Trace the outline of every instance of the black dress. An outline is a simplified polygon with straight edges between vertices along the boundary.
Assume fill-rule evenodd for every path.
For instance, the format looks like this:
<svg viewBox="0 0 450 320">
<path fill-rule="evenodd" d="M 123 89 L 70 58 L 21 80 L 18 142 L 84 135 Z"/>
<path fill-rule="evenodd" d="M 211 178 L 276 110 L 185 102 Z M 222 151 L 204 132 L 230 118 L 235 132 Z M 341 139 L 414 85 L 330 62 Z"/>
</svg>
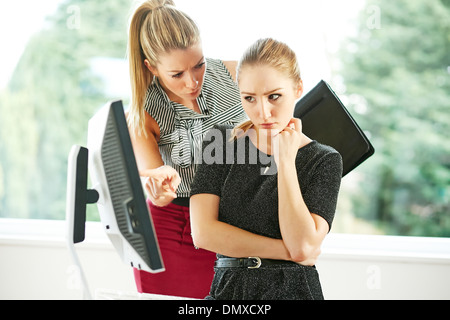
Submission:
<svg viewBox="0 0 450 320">
<path fill-rule="evenodd" d="M 191 187 L 191 195 L 205 193 L 214 194 L 220 196 L 219 213 L 219 220 L 253 233 L 272 238 L 281 239 L 278 217 L 278 196 L 276 166 L 274 158 L 259 151 L 247 136 L 239 139 L 230 141 L 231 126 L 216 126 L 205 136 L 203 144 L 203 162 L 200 164 Z M 287 263 L 280 265 L 272 265 L 256 269 L 238 268 L 215 268 L 215 274 L 208 299 L 323 299 L 319 278 L 316 268 Z M 304 200 L 310 211 L 322 217 L 328 222 L 330 229 L 334 216 L 342 173 L 342 160 L 340 154 L 332 148 L 313 141 L 299 150 L 296 159 L 296 165 L 299 182 Z"/>
</svg>

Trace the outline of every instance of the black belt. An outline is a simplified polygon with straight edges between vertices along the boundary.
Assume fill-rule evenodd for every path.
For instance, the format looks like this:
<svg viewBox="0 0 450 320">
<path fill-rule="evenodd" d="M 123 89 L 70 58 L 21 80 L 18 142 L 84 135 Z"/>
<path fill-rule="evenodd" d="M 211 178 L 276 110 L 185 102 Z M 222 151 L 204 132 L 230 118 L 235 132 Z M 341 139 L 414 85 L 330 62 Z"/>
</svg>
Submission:
<svg viewBox="0 0 450 320">
<path fill-rule="evenodd" d="M 263 266 L 272 265 L 288 264 L 292 264 L 295 262 L 283 260 L 263 259 L 256 257 L 250 257 L 248 258 L 218 258 L 215 262 L 215 267 L 222 268 L 226 268 L 239 267 L 244 268 L 255 269 L 259 268 Z"/>
<path fill-rule="evenodd" d="M 189 207 L 190 202 L 190 198 L 188 197 L 181 197 L 179 198 L 175 198 L 172 202 L 172 203 L 180 206 Z"/>
</svg>

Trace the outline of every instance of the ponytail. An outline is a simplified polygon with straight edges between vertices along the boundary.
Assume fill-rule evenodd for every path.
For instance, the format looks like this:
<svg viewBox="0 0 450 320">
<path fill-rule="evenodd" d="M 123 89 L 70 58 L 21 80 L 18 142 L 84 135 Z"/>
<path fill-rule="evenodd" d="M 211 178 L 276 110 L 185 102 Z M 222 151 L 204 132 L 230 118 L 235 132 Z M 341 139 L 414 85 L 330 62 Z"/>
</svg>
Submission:
<svg viewBox="0 0 450 320">
<path fill-rule="evenodd" d="M 251 120 L 247 120 L 243 122 L 234 127 L 231 132 L 231 136 L 230 141 L 241 138 L 242 137 L 246 134 L 246 132 L 254 126 L 253 122 Z"/>
<path fill-rule="evenodd" d="M 141 6 L 135 13 L 131 21 L 129 32 L 128 49 L 128 54 L 131 89 L 131 98 L 130 111 L 128 115 L 128 123 L 134 134 L 136 130 L 139 135 L 143 131 L 145 111 L 143 107 L 146 92 L 153 79 L 153 75 L 147 67 L 145 66 L 144 61 L 146 58 L 141 48 L 140 33 L 144 21 L 149 12 L 148 8 Z"/>
</svg>

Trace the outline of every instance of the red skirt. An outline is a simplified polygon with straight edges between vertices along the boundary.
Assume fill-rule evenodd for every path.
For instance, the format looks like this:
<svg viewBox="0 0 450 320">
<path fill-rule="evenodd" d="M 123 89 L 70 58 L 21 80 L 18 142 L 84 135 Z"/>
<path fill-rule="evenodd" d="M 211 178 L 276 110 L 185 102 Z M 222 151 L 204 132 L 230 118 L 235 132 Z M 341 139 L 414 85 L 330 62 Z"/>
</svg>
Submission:
<svg viewBox="0 0 450 320">
<path fill-rule="evenodd" d="M 133 270 L 138 292 L 204 299 L 209 293 L 214 273 L 214 261 L 217 259 L 215 253 L 201 249 L 195 249 L 191 235 L 191 231 L 189 213 L 189 208 L 174 204 L 170 204 L 165 207 L 159 207 L 155 206 L 148 200 L 150 210 L 158 240 L 163 261 L 165 267 L 165 271 L 154 274 L 136 269 Z"/>
</svg>

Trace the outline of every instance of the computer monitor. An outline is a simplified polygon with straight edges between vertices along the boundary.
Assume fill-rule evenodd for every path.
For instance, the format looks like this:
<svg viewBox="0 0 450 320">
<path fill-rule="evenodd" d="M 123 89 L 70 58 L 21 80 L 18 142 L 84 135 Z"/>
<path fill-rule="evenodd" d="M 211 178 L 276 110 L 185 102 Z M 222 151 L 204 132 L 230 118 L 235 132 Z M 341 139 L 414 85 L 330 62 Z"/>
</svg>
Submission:
<svg viewBox="0 0 450 320">
<path fill-rule="evenodd" d="M 127 125 L 123 106 L 121 101 L 115 101 L 106 104 L 89 120 L 87 149 L 79 146 L 73 146 L 69 160 L 67 206 L 67 219 L 69 223 L 69 237 L 70 243 L 76 243 L 84 240 L 84 225 L 86 217 L 86 203 L 96 203 L 104 230 L 123 261 L 132 267 L 154 273 L 164 271 L 164 267 L 153 223 L 145 197 L 134 154 Z M 87 171 L 88 169 L 93 189 L 87 189 Z"/>
<path fill-rule="evenodd" d="M 309 137 L 321 143 L 332 147 L 341 154 L 343 162 L 343 168 L 342 177 L 346 175 L 374 154 L 375 150 L 370 141 L 328 83 L 322 80 L 318 84 L 297 102 L 294 111 L 294 117 L 302 119 L 302 131 Z"/>
</svg>

